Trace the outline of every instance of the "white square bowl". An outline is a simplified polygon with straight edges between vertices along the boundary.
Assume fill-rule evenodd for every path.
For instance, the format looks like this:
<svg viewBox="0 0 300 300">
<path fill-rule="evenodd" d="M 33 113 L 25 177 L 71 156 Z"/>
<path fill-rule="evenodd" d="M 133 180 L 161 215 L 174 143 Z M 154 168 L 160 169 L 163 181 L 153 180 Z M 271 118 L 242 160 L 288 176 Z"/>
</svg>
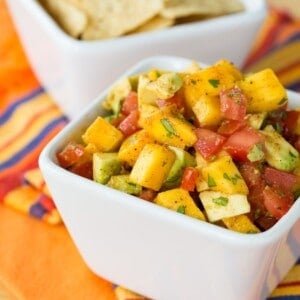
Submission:
<svg viewBox="0 0 300 300">
<path fill-rule="evenodd" d="M 60 167 L 56 159 L 56 154 L 69 141 L 80 136 L 97 115 L 102 113 L 100 104 L 107 95 L 108 89 L 88 105 L 79 117 L 69 123 L 45 148 L 40 157 L 39 164 L 59 210 L 66 225 L 86 264 L 97 274 L 111 281 L 154 299 L 164 300 L 189 299 L 257 300 L 266 298 L 293 265 L 300 255 L 300 200 L 296 201 L 290 211 L 269 230 L 255 235 L 240 234 L 209 223 L 203 222 L 142 200 L 76 175 Z M 125 73 L 122 77 L 143 72 L 153 68 L 160 68 L 168 70 L 181 71 L 190 64 L 191 60 L 177 57 L 153 57 L 142 61 Z M 288 92 L 289 100 L 292 106 L 300 102 L 300 95 L 292 92 Z"/>
<path fill-rule="evenodd" d="M 164 30 L 127 36 L 109 40 L 95 41 L 82 41 L 74 39 L 65 34 L 36 0 L 6 0 L 24 48 L 35 73 L 40 81 L 46 88 L 67 115 L 72 118 L 82 111 L 88 102 L 94 98 L 118 76 L 130 66 L 144 58 L 155 55 L 176 55 L 212 63 L 220 57 L 225 57 L 233 62 L 239 67 L 247 56 L 256 35 L 266 15 L 266 6 L 264 0 L 241 0 L 245 6 L 245 11 L 199 22 L 172 27 Z"/>
</svg>

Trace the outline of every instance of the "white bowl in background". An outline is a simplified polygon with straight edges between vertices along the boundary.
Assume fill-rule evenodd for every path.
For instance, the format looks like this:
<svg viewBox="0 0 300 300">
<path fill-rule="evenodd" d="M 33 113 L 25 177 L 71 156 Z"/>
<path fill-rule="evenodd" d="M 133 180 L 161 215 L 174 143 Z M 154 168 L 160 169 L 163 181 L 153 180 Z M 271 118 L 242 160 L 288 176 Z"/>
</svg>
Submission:
<svg viewBox="0 0 300 300">
<path fill-rule="evenodd" d="M 76 175 L 60 167 L 57 162 L 56 155 L 68 141 L 80 136 L 88 125 L 101 113 L 101 102 L 105 99 L 109 88 L 87 106 L 80 116 L 70 122 L 44 149 L 39 160 L 40 167 L 58 208 L 75 244 L 87 265 L 97 274 L 111 281 L 154 299 L 165 300 L 199 299 L 224 300 L 254 300 L 265 299 L 294 264 L 300 255 L 300 200 L 296 201 L 290 211 L 270 229 L 258 234 L 248 235 L 235 232 L 179 214 L 165 208 L 113 189 Z M 153 57 L 142 61 L 125 73 L 122 77 L 143 72 L 153 68 L 162 68 L 168 70 L 181 71 L 190 64 L 191 60 L 177 57 Z M 289 100 L 292 106 L 300 102 L 299 94 L 288 92 Z"/>
<path fill-rule="evenodd" d="M 25 51 L 38 78 L 66 114 L 71 118 L 80 113 L 90 100 L 94 98 L 118 76 L 133 64 L 148 56 L 159 55 L 173 55 L 191 58 L 213 64 L 220 57 L 225 57 L 240 67 L 249 52 L 256 35 L 266 15 L 266 6 L 264 0 L 241 0 L 245 6 L 245 11 L 208 20 L 173 27 L 159 31 L 131 35 L 109 40 L 95 41 L 82 41 L 71 38 L 61 30 L 50 16 L 36 0 L 6 0 Z"/>
</svg>

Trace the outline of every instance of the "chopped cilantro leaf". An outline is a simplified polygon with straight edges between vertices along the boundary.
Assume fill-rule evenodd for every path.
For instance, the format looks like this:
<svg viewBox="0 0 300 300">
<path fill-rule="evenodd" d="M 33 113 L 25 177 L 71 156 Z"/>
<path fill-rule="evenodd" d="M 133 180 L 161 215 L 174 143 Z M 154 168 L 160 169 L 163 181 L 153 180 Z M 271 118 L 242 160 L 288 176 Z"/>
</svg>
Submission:
<svg viewBox="0 0 300 300">
<path fill-rule="evenodd" d="M 167 136 L 172 137 L 172 136 L 176 136 L 176 132 L 171 123 L 169 119 L 165 118 L 164 118 L 160 120 L 161 122 L 161 123 L 167 132 Z"/>
<path fill-rule="evenodd" d="M 185 214 L 186 206 L 182 205 L 181 205 L 177 208 L 177 212 L 184 214 Z"/>
<path fill-rule="evenodd" d="M 211 85 L 215 88 L 217 88 L 219 86 L 220 82 L 219 80 L 215 79 L 210 79 L 208 80 Z"/>
<path fill-rule="evenodd" d="M 287 102 L 288 99 L 285 97 L 283 97 L 279 102 L 278 104 L 281 105 Z"/>
<path fill-rule="evenodd" d="M 213 203 L 218 204 L 216 205 L 226 206 L 228 204 L 229 200 L 227 197 L 219 196 L 221 197 L 215 198 L 212 199 Z"/>
<path fill-rule="evenodd" d="M 215 181 L 213 177 L 211 177 L 208 173 L 208 187 L 213 187 L 217 186 Z"/>
</svg>

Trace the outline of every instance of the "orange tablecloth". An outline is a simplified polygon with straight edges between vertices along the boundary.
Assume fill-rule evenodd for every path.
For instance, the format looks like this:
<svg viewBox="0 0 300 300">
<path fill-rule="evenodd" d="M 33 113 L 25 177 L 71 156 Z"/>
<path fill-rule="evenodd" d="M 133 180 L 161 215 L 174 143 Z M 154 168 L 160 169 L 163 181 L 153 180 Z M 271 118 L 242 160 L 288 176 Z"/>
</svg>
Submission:
<svg viewBox="0 0 300 300">
<path fill-rule="evenodd" d="M 38 176 L 30 176 L 37 166 L 37 158 L 44 145 L 67 123 L 66 119 L 35 77 L 25 56 L 5 5 L 4 0 L 0 0 L 0 175 L 0 299 L 50 299 L 115 299 L 115 286 L 92 273 L 86 266 L 79 255 L 68 233 L 51 204 Z M 299 41 L 300 24 L 279 13 L 272 11 L 245 66 L 245 70 L 256 70 L 266 66 L 273 67 L 285 85 L 299 91 L 300 73 L 300 54 Z M 273 293 L 272 299 L 300 299 L 300 261 Z M 21 206 L 17 209 L 30 212 L 30 214 L 23 214 L 2 203 L 7 197 L 18 198 Z M 283 297 L 289 295 L 294 298 Z M 47 223 L 56 223 L 53 226 Z M 9 200 L 5 204 L 11 204 Z"/>
</svg>

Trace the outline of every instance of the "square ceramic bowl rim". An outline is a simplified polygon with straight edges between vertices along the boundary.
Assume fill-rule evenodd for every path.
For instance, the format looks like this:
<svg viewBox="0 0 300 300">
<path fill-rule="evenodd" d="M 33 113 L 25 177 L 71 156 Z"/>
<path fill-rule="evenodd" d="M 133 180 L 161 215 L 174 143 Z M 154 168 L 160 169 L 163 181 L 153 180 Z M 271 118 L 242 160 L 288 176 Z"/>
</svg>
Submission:
<svg viewBox="0 0 300 300">
<path fill-rule="evenodd" d="M 245 6 L 245 10 L 240 12 L 228 14 L 197 22 L 186 23 L 178 26 L 169 27 L 161 30 L 145 32 L 141 34 L 132 34 L 110 39 L 98 40 L 79 40 L 72 37 L 63 30 L 37 0 L 21 0 L 26 2 L 26 4 L 39 19 L 57 38 L 66 45 L 73 46 L 71 47 L 86 48 L 104 46 L 116 46 L 116 44 L 121 44 L 130 42 L 134 43 L 137 39 L 141 42 L 146 42 L 152 37 L 158 37 L 162 38 L 165 34 L 169 35 L 172 34 L 176 36 L 183 33 L 187 30 L 194 29 L 199 26 L 203 27 L 211 27 L 213 26 L 217 29 L 224 21 L 231 22 L 235 22 L 235 19 L 250 17 L 254 14 L 260 13 L 265 14 L 266 12 L 266 5 L 265 0 L 253 0 L 257 2 L 257 8 L 253 8 L 251 4 L 245 0 L 240 0 Z"/>
<path fill-rule="evenodd" d="M 152 56 L 142 60 L 125 72 L 87 106 L 85 110 L 76 118 L 70 121 L 45 147 L 42 151 L 39 157 L 39 161 L 42 171 L 47 168 L 48 171 L 53 172 L 62 177 L 69 176 L 76 185 L 86 184 L 92 190 L 97 192 L 102 188 L 106 192 L 115 194 L 114 201 L 123 205 L 128 205 L 142 213 L 155 214 L 161 218 L 167 218 L 169 222 L 175 222 L 189 230 L 199 231 L 207 236 L 213 237 L 212 235 L 221 240 L 227 240 L 242 245 L 249 245 L 254 243 L 258 246 L 265 246 L 280 239 L 292 229 L 296 222 L 300 220 L 300 196 L 294 203 L 290 210 L 273 226 L 269 229 L 258 234 L 245 234 L 226 229 L 211 223 L 198 220 L 188 216 L 177 213 L 171 210 L 147 201 L 140 200 L 136 197 L 95 182 L 75 174 L 63 168 L 58 165 L 54 154 L 65 145 L 69 141 L 78 134 L 79 129 L 86 128 L 95 117 L 95 111 L 101 112 L 100 103 L 104 100 L 114 83 L 125 77 L 143 72 L 148 70 L 152 67 L 165 63 L 174 64 L 178 63 L 187 65 L 193 61 L 182 57 L 172 56 Z M 300 96 L 295 92 L 287 90 L 289 97 Z M 207 64 L 199 62 L 203 67 Z"/>
</svg>

